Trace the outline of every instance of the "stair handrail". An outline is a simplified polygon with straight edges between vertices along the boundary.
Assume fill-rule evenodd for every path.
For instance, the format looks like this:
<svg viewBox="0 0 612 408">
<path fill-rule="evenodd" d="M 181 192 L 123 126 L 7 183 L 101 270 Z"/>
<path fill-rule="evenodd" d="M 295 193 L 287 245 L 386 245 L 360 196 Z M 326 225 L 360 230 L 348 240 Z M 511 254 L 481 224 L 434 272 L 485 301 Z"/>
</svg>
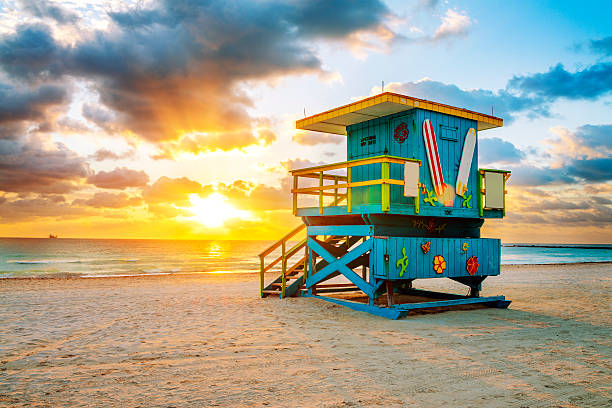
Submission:
<svg viewBox="0 0 612 408">
<path fill-rule="evenodd" d="M 260 259 L 260 292 L 262 294 L 265 286 L 264 277 L 265 272 L 270 269 L 279 262 L 282 261 L 282 293 L 284 294 L 286 286 L 286 280 L 287 260 L 297 253 L 301 249 L 306 247 L 306 238 L 300 241 L 288 251 L 286 251 L 286 243 L 293 237 L 306 228 L 306 225 L 302 223 L 270 246 L 268 248 L 258 255 Z M 265 263 L 265 257 L 271 253 L 280 247 L 281 247 L 281 255 L 266 266 Z M 338 204 L 346 198 L 346 196 L 337 196 L 330 205 L 333 206 Z M 301 264 L 301 259 L 297 262 Z M 288 269 L 292 269 L 294 265 Z"/>
</svg>

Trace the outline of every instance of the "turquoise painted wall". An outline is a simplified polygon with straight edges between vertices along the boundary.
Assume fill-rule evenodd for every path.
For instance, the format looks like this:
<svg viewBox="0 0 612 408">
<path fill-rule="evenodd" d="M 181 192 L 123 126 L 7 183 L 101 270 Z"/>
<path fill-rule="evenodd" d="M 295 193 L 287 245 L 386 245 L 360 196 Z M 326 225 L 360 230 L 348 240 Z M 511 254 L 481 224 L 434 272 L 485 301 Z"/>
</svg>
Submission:
<svg viewBox="0 0 612 408">
<path fill-rule="evenodd" d="M 429 170 L 422 130 L 424 120 L 429 119 L 432 123 L 436 136 L 442 169 L 445 183 L 454 189 L 465 138 L 468 131 L 472 127 L 477 130 L 476 121 L 416 108 L 411 110 L 364 122 L 347 127 L 347 156 L 348 160 L 370 157 L 386 154 L 396 156 L 421 160 L 420 175 L 420 182 L 425 185 L 428 191 L 434 191 Z M 468 184 L 469 191 L 466 195 L 472 194 L 471 209 L 462 207 L 463 199 L 455 194 L 452 207 L 445 207 L 438 201 L 435 207 L 423 201 L 424 195 L 420 197 L 420 216 L 478 217 L 477 196 L 474 191 L 477 183 L 478 155 L 478 142 L 474 152 Z M 353 206 L 379 204 L 381 201 L 380 186 L 353 188 Z M 361 181 L 381 178 L 380 164 L 376 164 L 353 168 L 353 181 Z M 398 206 L 414 207 L 414 199 L 403 196 L 403 186 L 391 186 L 391 207 Z M 408 130 L 408 137 L 401 143 L 394 138 L 394 131 L 400 123 L 405 123 Z M 403 179 L 403 165 L 392 164 L 390 170 L 391 178 Z"/>
</svg>

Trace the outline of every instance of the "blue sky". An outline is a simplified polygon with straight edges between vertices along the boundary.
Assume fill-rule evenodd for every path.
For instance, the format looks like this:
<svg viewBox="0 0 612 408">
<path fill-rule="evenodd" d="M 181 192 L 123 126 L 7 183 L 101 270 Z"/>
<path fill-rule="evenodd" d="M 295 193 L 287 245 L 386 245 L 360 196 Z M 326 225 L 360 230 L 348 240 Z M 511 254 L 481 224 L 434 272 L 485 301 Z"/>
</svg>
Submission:
<svg viewBox="0 0 612 408">
<path fill-rule="evenodd" d="M 480 164 L 512 169 L 508 217 L 502 222 L 487 222 L 485 232 L 508 241 L 524 241 L 524 230 L 538 226 L 530 242 L 611 242 L 612 205 L 612 34 L 609 23 L 612 7 L 609 2 L 451 1 L 236 1 L 39 1 L 0 1 L 0 186 L 0 235 L 40 236 L 50 229 L 64 236 L 157 237 L 207 238 L 241 236 L 273 238 L 288 223 L 296 222 L 289 213 L 288 168 L 345 160 L 345 139 L 301 134 L 295 130 L 295 120 L 379 92 L 383 79 L 387 89 L 503 117 L 505 127 L 480 133 Z M 189 194 L 205 197 L 216 191 L 238 210 L 250 211 L 251 216 L 227 220 L 223 227 L 206 227 L 189 221 Z"/>
</svg>

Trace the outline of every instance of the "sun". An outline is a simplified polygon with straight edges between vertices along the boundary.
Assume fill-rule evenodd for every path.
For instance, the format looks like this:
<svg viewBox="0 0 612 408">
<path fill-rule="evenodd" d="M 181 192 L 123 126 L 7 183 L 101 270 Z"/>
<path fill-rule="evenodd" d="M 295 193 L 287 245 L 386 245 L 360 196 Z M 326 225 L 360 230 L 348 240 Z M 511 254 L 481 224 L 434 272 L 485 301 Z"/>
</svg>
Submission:
<svg viewBox="0 0 612 408">
<path fill-rule="evenodd" d="M 185 208 L 194 214 L 190 219 L 210 228 L 215 228 L 222 227 L 225 221 L 237 218 L 249 220 L 254 219 L 253 214 L 249 211 L 237 209 L 231 205 L 226 197 L 219 193 L 214 193 L 205 198 L 201 198 L 198 194 L 191 194 L 189 197 L 191 205 L 192 206 Z"/>
</svg>

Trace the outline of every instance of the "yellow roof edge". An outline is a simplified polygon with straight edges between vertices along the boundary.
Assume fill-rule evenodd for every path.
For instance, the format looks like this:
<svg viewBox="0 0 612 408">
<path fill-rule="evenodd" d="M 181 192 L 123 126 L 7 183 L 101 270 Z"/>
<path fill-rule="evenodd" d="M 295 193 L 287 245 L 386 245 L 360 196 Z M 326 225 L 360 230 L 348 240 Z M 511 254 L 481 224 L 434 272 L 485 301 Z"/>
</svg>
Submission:
<svg viewBox="0 0 612 408">
<path fill-rule="evenodd" d="M 415 102 L 418 102 L 419 108 L 438 112 L 445 112 L 447 109 L 451 115 L 472 119 L 488 124 L 491 128 L 503 126 L 503 119 L 501 118 L 477 112 L 440 103 L 418 98 L 391 92 L 385 92 L 316 114 L 296 121 L 296 128 L 307 130 L 305 127 L 315 124 L 324 120 L 337 117 L 347 113 L 351 113 L 367 107 L 386 102 L 390 102 L 404 105 L 408 108 L 415 107 Z"/>
</svg>

